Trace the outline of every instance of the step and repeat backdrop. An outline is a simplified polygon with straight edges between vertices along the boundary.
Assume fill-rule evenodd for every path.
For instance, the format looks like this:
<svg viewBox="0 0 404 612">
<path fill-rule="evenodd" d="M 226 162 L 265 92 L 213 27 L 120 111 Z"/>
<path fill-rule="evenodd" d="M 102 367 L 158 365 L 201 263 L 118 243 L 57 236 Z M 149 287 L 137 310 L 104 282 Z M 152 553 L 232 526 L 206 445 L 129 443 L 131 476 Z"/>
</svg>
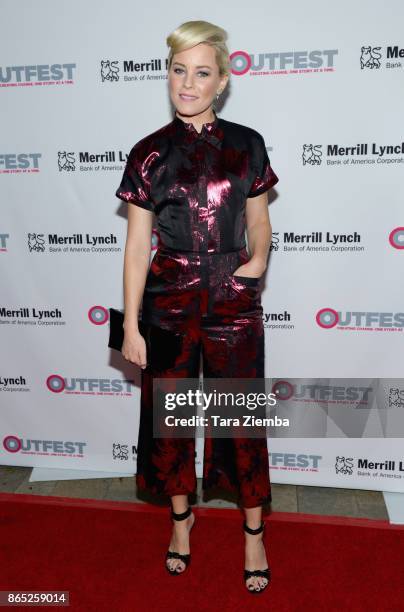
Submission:
<svg viewBox="0 0 404 612">
<path fill-rule="evenodd" d="M 16 3 L 2 2 L 4 30 L 0 44 L 0 98 L 2 121 L 0 141 L 0 258 L 1 268 L 0 463 L 135 473 L 140 392 L 140 370 L 107 347 L 109 307 L 123 308 L 123 265 L 128 205 L 115 198 L 129 151 L 139 139 L 171 121 L 173 114 L 167 89 L 166 36 L 183 21 L 203 18 L 228 30 L 232 70 L 230 84 L 217 112 L 220 117 L 252 127 L 262 133 L 279 182 L 269 195 L 273 238 L 263 297 L 268 386 L 279 395 L 275 414 L 290 421 L 290 428 L 273 425 L 268 439 L 272 482 L 404 491 L 403 414 L 404 404 L 403 353 L 404 304 L 403 275 L 404 249 L 404 133 L 402 115 L 404 69 L 403 3 L 393 0 L 386 7 L 375 1 L 332 4 L 318 1 L 279 3 L 257 0 L 242 7 L 208 0 L 194 9 L 184 2 L 89 1 Z M 197 475 L 201 475 L 203 439 L 197 439 Z M 154 229 L 152 257 L 159 241 Z"/>
</svg>

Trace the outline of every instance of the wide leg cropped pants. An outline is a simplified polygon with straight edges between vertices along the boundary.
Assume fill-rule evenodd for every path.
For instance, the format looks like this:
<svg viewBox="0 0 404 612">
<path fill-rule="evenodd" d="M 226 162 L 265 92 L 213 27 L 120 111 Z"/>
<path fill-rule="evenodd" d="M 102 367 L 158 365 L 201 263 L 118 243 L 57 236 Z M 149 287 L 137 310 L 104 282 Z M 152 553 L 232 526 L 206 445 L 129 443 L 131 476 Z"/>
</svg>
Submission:
<svg viewBox="0 0 404 612">
<path fill-rule="evenodd" d="M 159 247 L 152 261 L 146 281 L 142 309 L 142 320 L 159 328 L 180 334 L 180 342 L 162 344 L 168 335 L 151 334 L 151 353 L 160 355 L 157 366 L 153 359 L 141 373 L 141 405 L 136 482 L 138 487 L 159 494 L 173 495 L 194 493 L 196 487 L 195 458 L 195 438 L 153 437 L 153 378 L 198 378 L 201 353 L 204 378 L 264 378 L 265 347 L 261 300 L 261 279 L 233 275 L 234 270 L 250 259 L 246 249 L 224 253 L 214 252 L 210 253 L 175 251 L 165 247 Z M 268 504 L 271 500 L 267 441 L 265 437 L 255 438 L 232 437 L 228 438 L 204 437 L 203 489 L 222 488 L 235 492 L 242 507 L 249 508 Z"/>
</svg>

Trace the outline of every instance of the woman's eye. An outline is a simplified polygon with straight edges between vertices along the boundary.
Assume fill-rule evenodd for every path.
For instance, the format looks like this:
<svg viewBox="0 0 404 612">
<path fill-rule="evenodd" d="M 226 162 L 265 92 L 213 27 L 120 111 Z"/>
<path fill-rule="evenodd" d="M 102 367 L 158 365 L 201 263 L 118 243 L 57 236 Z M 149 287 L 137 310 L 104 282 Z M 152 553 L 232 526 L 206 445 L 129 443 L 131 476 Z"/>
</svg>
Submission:
<svg viewBox="0 0 404 612">
<path fill-rule="evenodd" d="M 204 78 L 205 78 L 211 75 L 209 73 L 205 71 L 200 71 L 199 70 L 198 75 L 203 77 Z M 179 74 L 183 73 L 185 71 L 177 66 L 175 69 L 174 67 L 174 73 Z"/>
</svg>

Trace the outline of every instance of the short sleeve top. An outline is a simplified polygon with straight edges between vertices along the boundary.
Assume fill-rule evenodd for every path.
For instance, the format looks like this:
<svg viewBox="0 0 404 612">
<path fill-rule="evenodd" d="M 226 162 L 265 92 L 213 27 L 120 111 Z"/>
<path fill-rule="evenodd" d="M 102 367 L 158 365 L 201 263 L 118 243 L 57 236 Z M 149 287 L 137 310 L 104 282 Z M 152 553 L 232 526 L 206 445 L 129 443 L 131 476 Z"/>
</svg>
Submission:
<svg viewBox="0 0 404 612">
<path fill-rule="evenodd" d="M 204 124 L 199 134 L 192 123 L 187 123 L 175 115 L 171 122 L 137 142 L 130 151 L 120 185 L 116 192 L 118 198 L 156 213 L 160 243 L 170 249 L 197 252 L 228 252 L 245 248 L 245 215 L 246 199 L 255 197 L 273 187 L 279 180 L 271 166 L 263 138 L 260 133 L 249 127 L 222 119 L 216 115 L 212 122 Z"/>
</svg>

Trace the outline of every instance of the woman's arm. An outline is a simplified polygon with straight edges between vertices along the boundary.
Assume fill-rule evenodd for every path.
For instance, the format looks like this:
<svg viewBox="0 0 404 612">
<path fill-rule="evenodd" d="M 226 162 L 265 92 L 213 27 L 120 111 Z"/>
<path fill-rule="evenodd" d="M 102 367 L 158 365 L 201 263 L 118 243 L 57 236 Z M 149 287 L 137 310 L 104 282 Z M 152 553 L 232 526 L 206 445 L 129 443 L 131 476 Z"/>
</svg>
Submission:
<svg viewBox="0 0 404 612">
<path fill-rule="evenodd" d="M 145 342 L 138 329 L 138 323 L 139 309 L 143 294 L 150 261 L 152 227 L 153 223 L 153 212 L 132 204 L 128 204 L 128 221 L 124 260 L 124 323 L 124 343 L 122 349 L 123 356 L 128 360 L 141 366 L 146 366 L 146 349 Z"/>
<path fill-rule="evenodd" d="M 125 307 L 124 330 L 138 330 L 138 317 L 139 307 L 142 300 L 144 289 L 150 261 L 152 224 L 153 214 L 149 211 L 137 206 L 128 204 L 128 219 L 127 234 L 124 258 L 124 299 Z"/>
<path fill-rule="evenodd" d="M 272 231 L 269 215 L 268 204 L 268 191 L 267 191 L 253 198 L 247 198 L 246 203 L 246 225 L 248 242 L 248 246 L 251 257 L 249 261 L 241 266 L 233 273 L 242 275 L 258 277 L 263 274 L 267 266 L 267 261 L 271 243 Z"/>
</svg>

